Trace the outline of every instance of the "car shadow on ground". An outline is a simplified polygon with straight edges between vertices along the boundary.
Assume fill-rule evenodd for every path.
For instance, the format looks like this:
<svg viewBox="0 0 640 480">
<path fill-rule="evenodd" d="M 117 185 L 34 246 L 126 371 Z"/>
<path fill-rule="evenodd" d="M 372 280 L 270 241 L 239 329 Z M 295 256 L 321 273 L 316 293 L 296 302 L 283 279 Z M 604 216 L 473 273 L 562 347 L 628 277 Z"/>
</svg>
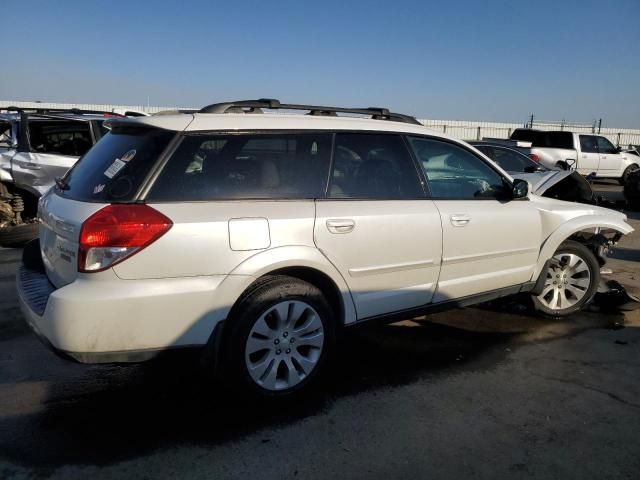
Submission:
<svg viewBox="0 0 640 480">
<path fill-rule="evenodd" d="M 544 320 L 529 314 L 516 300 L 511 299 L 479 308 L 457 310 L 391 325 L 380 325 L 347 330 L 339 344 L 335 362 L 329 368 L 324 383 L 312 391 L 288 401 L 254 401 L 232 393 L 213 383 L 197 369 L 192 355 L 168 357 L 144 364 L 123 366 L 94 366 L 68 369 L 66 374 L 46 382 L 41 408 L 31 412 L 0 416 L 0 443 L 2 455 L 14 463 L 32 466 L 44 471 L 66 464 L 108 464 L 140 456 L 163 447 L 191 444 L 211 446 L 235 440 L 256 432 L 264 436 L 260 441 L 271 442 L 270 431 L 313 415 L 329 412 L 332 402 L 367 391 L 375 392 L 418 381 L 438 381 L 439 376 L 490 368 L 502 361 L 510 349 L 523 342 L 544 340 L 572 334 L 590 328 L 608 328 L 621 323 L 621 315 L 582 314 L 565 321 Z M 45 356 L 49 362 L 63 362 L 52 356 Z"/>
</svg>

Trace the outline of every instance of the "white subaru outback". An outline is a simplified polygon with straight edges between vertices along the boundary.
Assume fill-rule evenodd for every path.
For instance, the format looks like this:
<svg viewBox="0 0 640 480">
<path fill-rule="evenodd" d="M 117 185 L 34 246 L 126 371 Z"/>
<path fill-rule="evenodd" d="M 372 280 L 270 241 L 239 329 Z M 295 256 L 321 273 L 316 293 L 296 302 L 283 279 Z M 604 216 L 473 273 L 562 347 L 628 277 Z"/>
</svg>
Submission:
<svg viewBox="0 0 640 480">
<path fill-rule="evenodd" d="M 607 246 L 632 230 L 621 213 L 589 205 L 559 201 L 530 194 L 526 181 L 513 179 L 479 151 L 465 143 L 428 130 L 410 117 L 379 108 L 357 109 L 282 104 L 272 99 L 210 105 L 197 112 L 111 120 L 111 130 L 39 201 L 40 239 L 26 248 L 18 278 L 19 297 L 25 317 L 38 336 L 57 353 L 84 363 L 143 361 L 169 349 L 202 346 L 215 369 L 258 395 L 285 395 L 305 387 L 322 371 L 340 328 L 376 319 L 393 320 L 424 314 L 437 309 L 458 307 L 519 292 L 531 292 L 537 310 L 560 317 L 577 311 L 593 298 Z"/>
</svg>

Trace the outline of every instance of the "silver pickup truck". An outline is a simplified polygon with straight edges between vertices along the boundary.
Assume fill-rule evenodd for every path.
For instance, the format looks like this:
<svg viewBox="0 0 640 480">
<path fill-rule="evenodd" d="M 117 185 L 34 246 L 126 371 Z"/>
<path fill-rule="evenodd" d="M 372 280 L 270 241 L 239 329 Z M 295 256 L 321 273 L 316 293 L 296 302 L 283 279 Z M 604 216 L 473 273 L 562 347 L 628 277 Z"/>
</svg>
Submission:
<svg viewBox="0 0 640 480">
<path fill-rule="evenodd" d="M 64 175 L 103 135 L 107 131 L 102 124 L 107 117 L 122 116 L 114 113 L 71 109 L 23 109 L 8 107 L 0 109 L 0 246 L 18 246 L 37 236 L 36 216 L 38 199 L 55 183 L 55 179 Z"/>
</svg>

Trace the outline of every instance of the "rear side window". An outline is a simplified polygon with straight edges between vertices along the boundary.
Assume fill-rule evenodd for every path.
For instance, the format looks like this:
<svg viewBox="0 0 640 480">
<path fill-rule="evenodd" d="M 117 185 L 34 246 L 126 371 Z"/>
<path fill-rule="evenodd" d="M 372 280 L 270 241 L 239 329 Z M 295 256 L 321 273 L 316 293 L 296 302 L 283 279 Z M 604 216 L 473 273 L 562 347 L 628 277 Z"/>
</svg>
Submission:
<svg viewBox="0 0 640 480">
<path fill-rule="evenodd" d="M 511 135 L 509 139 L 530 142 L 534 142 L 540 131 L 536 130 L 526 129 L 515 129 Z"/>
<path fill-rule="evenodd" d="M 71 156 L 83 156 L 93 144 L 90 130 L 89 122 L 72 121 L 30 120 L 28 125 L 29 141 L 32 151 L 42 153 L 47 153 Z"/>
<path fill-rule="evenodd" d="M 388 199 L 420 198 L 424 196 L 416 167 L 401 137 L 393 134 L 336 133 L 334 158 L 328 193 L 329 198 Z"/>
<path fill-rule="evenodd" d="M 186 136 L 159 176 L 146 198 L 152 201 L 198 201 L 222 199 L 310 199 L 323 196 L 328 172 L 332 135 L 326 132 L 307 132 L 301 133 L 245 134 L 199 134 Z"/>
<path fill-rule="evenodd" d="M 57 194 L 73 199 L 93 202 L 128 201 L 133 200 L 149 171 L 176 133 L 155 128 L 131 127 L 115 127 L 112 131 L 104 136 L 65 176 L 65 189 L 56 188 Z"/>
<path fill-rule="evenodd" d="M 585 135 L 580 135 L 579 138 L 581 150 L 584 153 L 598 153 L 596 138 L 595 136 Z"/>
<path fill-rule="evenodd" d="M 534 147 L 568 149 L 574 149 L 573 134 L 569 132 L 540 132 L 533 141 L 532 146 Z"/>
</svg>

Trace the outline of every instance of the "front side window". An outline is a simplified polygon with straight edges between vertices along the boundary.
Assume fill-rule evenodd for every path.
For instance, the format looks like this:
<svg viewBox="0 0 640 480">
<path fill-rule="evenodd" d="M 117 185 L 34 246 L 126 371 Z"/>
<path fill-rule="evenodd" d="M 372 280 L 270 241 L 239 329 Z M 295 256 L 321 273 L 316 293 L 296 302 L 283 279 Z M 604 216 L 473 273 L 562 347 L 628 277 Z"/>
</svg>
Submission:
<svg viewBox="0 0 640 480">
<path fill-rule="evenodd" d="M 323 196 L 327 177 L 331 146 L 331 133 L 320 132 L 310 133 L 237 134 L 195 134 L 186 136 L 157 179 L 148 196 L 149 200 L 168 201 L 192 201 L 226 199 L 296 199 L 317 198 Z"/>
<path fill-rule="evenodd" d="M 597 141 L 598 148 L 600 153 L 605 154 L 609 154 L 618 153 L 617 149 L 609 140 L 604 137 L 597 136 L 599 137 L 595 137 Z"/>
<path fill-rule="evenodd" d="M 438 199 L 489 199 L 502 198 L 505 194 L 505 184 L 501 176 L 483 161 L 467 150 L 454 144 L 438 140 L 418 137 L 410 137 L 410 143 L 428 180 L 432 197 Z"/>
<path fill-rule="evenodd" d="M 377 199 L 398 199 L 423 198 L 424 194 L 415 165 L 406 147 L 404 140 L 399 135 L 370 133 L 336 133 L 333 163 L 328 193 L 328 198 Z"/>
<path fill-rule="evenodd" d="M 596 139 L 596 137 L 588 135 L 580 135 L 579 137 L 581 149 L 582 153 L 598 153 L 598 149 Z"/>
</svg>

